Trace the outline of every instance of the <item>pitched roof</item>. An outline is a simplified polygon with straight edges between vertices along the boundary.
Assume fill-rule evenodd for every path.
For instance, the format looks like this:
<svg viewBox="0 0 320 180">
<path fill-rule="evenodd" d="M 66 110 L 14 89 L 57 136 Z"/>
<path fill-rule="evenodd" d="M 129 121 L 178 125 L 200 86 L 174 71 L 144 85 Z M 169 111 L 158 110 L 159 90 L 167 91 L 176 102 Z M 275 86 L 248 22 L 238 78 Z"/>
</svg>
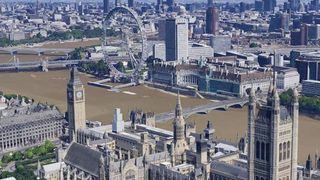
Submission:
<svg viewBox="0 0 320 180">
<path fill-rule="evenodd" d="M 94 176 L 99 177 L 99 169 L 100 160 L 102 156 L 102 153 L 98 151 L 92 149 L 88 147 L 74 142 L 70 146 L 64 160 L 66 164 L 69 164 L 81 170 L 89 173 Z"/>
<path fill-rule="evenodd" d="M 244 168 L 243 168 L 233 165 L 225 163 L 226 162 L 213 161 L 211 164 L 211 169 L 219 172 L 223 172 L 239 179 L 246 179 L 247 177 L 247 170 Z"/>
</svg>

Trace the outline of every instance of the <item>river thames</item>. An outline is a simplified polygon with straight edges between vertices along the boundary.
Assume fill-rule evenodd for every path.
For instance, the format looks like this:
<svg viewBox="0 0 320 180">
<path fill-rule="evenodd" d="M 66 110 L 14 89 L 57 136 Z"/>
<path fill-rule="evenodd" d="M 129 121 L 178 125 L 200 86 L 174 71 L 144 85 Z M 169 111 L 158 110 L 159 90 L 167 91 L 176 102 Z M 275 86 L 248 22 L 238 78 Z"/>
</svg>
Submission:
<svg viewBox="0 0 320 180">
<path fill-rule="evenodd" d="M 171 111 L 175 109 L 176 95 L 174 94 L 165 92 L 155 89 L 149 88 L 144 86 L 132 87 L 124 89 L 120 92 L 116 92 L 96 87 L 88 86 L 86 82 L 95 80 L 94 78 L 81 73 L 81 79 L 85 85 L 86 97 L 86 111 L 88 120 L 97 120 L 107 124 L 111 123 L 113 115 L 113 110 L 119 107 L 124 115 L 124 119 L 128 119 L 128 112 L 133 109 L 142 109 L 145 111 L 152 111 L 156 113 Z M 35 101 L 45 102 L 56 105 L 62 113 L 66 111 L 66 87 L 70 73 L 66 70 L 59 70 L 61 71 L 37 72 L 0 73 L 0 91 L 7 93 L 20 94 L 35 99 Z M 247 126 L 247 107 L 240 109 L 230 109 L 227 111 L 213 111 L 204 115 L 197 114 L 189 117 L 187 121 L 196 123 L 197 131 L 201 131 L 205 127 L 207 120 L 212 121 L 216 130 L 216 136 L 221 139 L 229 140 L 236 142 L 238 138 L 245 135 Z M 299 162 L 304 164 L 309 152 L 313 157 L 317 150 L 320 150 L 320 121 L 311 118 L 301 114 L 299 126 Z M 196 98 L 182 96 L 182 107 L 189 107 L 207 103 L 211 101 Z M 168 121 L 157 125 L 159 127 L 171 130 L 172 122 Z"/>
</svg>

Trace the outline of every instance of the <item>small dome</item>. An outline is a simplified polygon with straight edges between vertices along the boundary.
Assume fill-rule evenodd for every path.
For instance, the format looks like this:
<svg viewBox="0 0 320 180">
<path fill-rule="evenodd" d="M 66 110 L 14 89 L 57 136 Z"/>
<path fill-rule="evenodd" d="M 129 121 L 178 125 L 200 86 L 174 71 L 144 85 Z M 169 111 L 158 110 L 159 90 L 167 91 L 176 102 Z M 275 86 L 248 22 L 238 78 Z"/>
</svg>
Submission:
<svg viewBox="0 0 320 180">
<path fill-rule="evenodd" d="M 181 15 L 185 15 L 186 13 L 187 12 L 185 7 L 183 6 L 178 6 L 178 14 Z"/>
</svg>

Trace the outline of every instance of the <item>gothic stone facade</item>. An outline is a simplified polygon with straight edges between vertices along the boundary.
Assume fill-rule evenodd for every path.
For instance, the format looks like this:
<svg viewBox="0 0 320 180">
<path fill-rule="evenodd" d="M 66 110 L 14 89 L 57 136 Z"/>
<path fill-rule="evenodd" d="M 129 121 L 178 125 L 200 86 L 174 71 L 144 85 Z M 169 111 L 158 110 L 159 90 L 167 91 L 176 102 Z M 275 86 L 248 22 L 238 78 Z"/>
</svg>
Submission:
<svg viewBox="0 0 320 180">
<path fill-rule="evenodd" d="M 296 89 L 294 92 L 293 101 L 289 111 L 286 107 L 280 106 L 280 100 L 276 88 L 273 88 L 271 84 L 270 87 L 266 104 L 258 103 L 255 98 L 254 92 L 252 89 L 250 95 L 248 117 L 249 117 L 248 126 L 249 145 L 248 160 L 248 180 L 293 180 L 297 179 L 297 161 L 298 139 L 298 94 Z"/>
</svg>

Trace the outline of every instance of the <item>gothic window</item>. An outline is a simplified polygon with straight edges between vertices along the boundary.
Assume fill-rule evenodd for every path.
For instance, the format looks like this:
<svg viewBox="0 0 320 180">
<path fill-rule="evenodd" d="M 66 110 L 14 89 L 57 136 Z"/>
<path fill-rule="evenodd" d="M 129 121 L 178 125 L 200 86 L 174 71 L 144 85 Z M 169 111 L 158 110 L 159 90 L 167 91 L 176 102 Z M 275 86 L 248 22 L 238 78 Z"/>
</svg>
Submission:
<svg viewBox="0 0 320 180">
<path fill-rule="evenodd" d="M 270 144 L 268 143 L 266 143 L 266 161 L 269 162 L 270 158 Z"/>
<path fill-rule="evenodd" d="M 257 176 L 254 178 L 257 180 L 259 180 L 259 177 Z"/>
<path fill-rule="evenodd" d="M 260 142 L 258 141 L 256 141 L 256 158 L 259 159 L 260 157 Z"/>
<path fill-rule="evenodd" d="M 282 144 L 280 142 L 279 147 L 279 161 L 282 161 Z"/>
<path fill-rule="evenodd" d="M 284 142 L 283 145 L 283 160 L 286 160 L 286 149 L 287 151 L 286 146 L 286 142 Z"/>
<path fill-rule="evenodd" d="M 290 141 L 288 141 L 287 144 L 287 159 L 291 158 L 290 157 L 290 147 L 291 149 L 290 145 Z"/>
<path fill-rule="evenodd" d="M 263 142 L 261 142 L 261 159 L 264 160 L 265 160 L 265 143 Z"/>
</svg>

